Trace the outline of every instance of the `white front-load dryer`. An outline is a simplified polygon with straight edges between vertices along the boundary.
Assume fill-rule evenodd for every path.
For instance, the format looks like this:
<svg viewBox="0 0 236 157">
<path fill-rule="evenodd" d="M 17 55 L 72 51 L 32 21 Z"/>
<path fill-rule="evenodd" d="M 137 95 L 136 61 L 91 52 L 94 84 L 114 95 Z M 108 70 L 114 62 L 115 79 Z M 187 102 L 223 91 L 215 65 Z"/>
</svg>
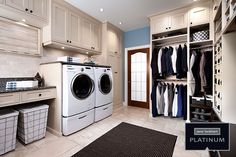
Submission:
<svg viewBox="0 0 236 157">
<path fill-rule="evenodd" d="M 94 89 L 95 89 L 94 80 L 94 71 L 92 67 L 81 65 L 63 65 L 63 86 L 62 90 L 63 90 L 62 94 L 63 100 L 62 107 L 62 111 L 63 135 L 68 135 L 77 131 L 93 123 L 94 121 L 95 94 Z"/>
<path fill-rule="evenodd" d="M 113 81 L 112 70 L 110 66 L 96 66 L 94 67 L 95 79 L 95 95 L 96 93 L 95 100 L 95 122 L 105 118 L 111 115 L 113 110 Z"/>
</svg>

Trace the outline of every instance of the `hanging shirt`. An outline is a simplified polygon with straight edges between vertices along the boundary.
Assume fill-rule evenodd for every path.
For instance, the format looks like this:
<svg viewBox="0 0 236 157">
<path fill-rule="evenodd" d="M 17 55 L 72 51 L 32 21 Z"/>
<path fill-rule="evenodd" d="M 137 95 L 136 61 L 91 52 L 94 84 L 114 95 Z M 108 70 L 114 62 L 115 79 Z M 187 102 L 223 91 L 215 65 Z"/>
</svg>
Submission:
<svg viewBox="0 0 236 157">
<path fill-rule="evenodd" d="M 183 50 L 180 44 L 177 52 L 176 70 L 177 71 L 176 75 L 176 78 L 181 79 L 183 74 L 182 63 L 182 54 Z"/>
<path fill-rule="evenodd" d="M 197 52 L 193 51 L 190 59 L 190 68 L 189 81 L 190 79 L 189 88 L 190 89 L 189 94 L 191 96 L 193 96 L 195 91 L 195 85 L 196 87 L 195 82 L 195 81 L 192 70 L 193 66 L 195 61 L 196 53 Z"/>
<path fill-rule="evenodd" d="M 161 61 L 162 55 L 162 48 L 161 48 L 158 53 L 158 58 L 157 59 L 158 61 L 157 62 L 159 75 L 161 76 L 162 74 L 161 75 L 162 69 Z"/>
<path fill-rule="evenodd" d="M 205 87 L 207 82 L 206 81 L 205 70 L 205 66 L 206 62 L 205 53 L 203 52 L 201 56 L 200 65 L 200 71 L 201 85 L 201 92 L 204 92 L 204 87 Z"/>
<path fill-rule="evenodd" d="M 153 79 L 157 79 L 159 74 L 158 69 L 157 60 L 158 62 L 158 54 L 159 50 L 156 48 L 154 48 L 152 52 L 151 66 L 152 70 L 152 77 Z"/>
<path fill-rule="evenodd" d="M 176 72 L 176 67 L 177 53 L 177 48 L 179 47 L 174 47 L 173 49 L 173 53 L 171 57 L 172 61 L 172 65 L 174 74 L 176 74 L 177 70 Z"/>
<path fill-rule="evenodd" d="M 168 91 L 168 85 L 165 85 L 164 99 L 164 106 L 165 104 L 164 109 L 164 116 L 168 116 L 168 110 L 169 106 L 168 108 L 169 104 Z"/>
<path fill-rule="evenodd" d="M 178 88 L 178 104 L 177 113 L 176 117 L 183 117 L 183 85 L 180 85 Z"/>
<path fill-rule="evenodd" d="M 162 114 L 161 113 L 161 107 L 162 109 L 161 105 L 162 103 L 161 102 L 161 98 L 162 86 L 159 82 L 157 85 L 156 92 L 156 106 L 158 115 Z"/>
<path fill-rule="evenodd" d="M 174 98 L 175 90 L 175 86 L 172 82 L 172 84 L 168 84 L 168 104 L 169 102 L 168 107 L 168 115 L 171 116 L 172 116 L 172 110 Z"/>
<path fill-rule="evenodd" d="M 172 109 L 172 116 L 175 117 L 177 116 L 178 106 L 178 90 L 176 85 L 175 90 L 174 97 Z"/>
<path fill-rule="evenodd" d="M 168 48 L 167 47 L 163 49 L 162 50 L 161 65 L 161 72 L 163 77 L 165 77 L 167 74 L 167 63 L 166 65 L 167 59 L 166 61 L 167 56 L 166 58 L 168 52 Z"/>
</svg>

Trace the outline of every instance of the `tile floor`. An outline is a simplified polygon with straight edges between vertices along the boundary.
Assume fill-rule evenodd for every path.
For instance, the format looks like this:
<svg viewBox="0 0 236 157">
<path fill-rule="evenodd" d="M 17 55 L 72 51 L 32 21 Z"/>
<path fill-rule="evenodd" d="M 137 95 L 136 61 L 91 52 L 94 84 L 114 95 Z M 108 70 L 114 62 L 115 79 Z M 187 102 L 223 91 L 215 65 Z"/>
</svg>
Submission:
<svg viewBox="0 0 236 157">
<path fill-rule="evenodd" d="M 31 144 L 25 146 L 18 142 L 17 141 L 16 150 L 3 155 L 5 157 L 65 157 L 69 157 L 77 152 L 87 145 L 92 142 L 105 133 L 122 122 L 126 122 L 137 125 L 167 133 L 173 134 L 178 136 L 174 151 L 173 157 L 207 157 L 209 156 L 207 151 L 184 151 L 184 129 L 185 123 L 183 120 L 160 117 L 156 118 L 151 118 L 149 110 L 139 108 L 131 107 L 124 107 L 120 105 L 114 107 L 113 115 L 78 132 L 74 134 L 67 137 L 58 137 L 48 132 L 46 133 L 46 137 L 43 139 L 35 142 Z"/>
</svg>

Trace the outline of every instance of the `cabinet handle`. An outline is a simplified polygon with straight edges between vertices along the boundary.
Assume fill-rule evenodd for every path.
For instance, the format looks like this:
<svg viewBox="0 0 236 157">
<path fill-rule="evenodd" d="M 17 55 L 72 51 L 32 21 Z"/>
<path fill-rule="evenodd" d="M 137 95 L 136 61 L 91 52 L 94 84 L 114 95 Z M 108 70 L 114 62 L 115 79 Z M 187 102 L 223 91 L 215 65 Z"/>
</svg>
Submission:
<svg viewBox="0 0 236 157">
<path fill-rule="evenodd" d="M 39 97 L 43 96 L 41 95 L 43 94 L 39 94 Z"/>
<path fill-rule="evenodd" d="M 69 42 L 69 40 L 66 41 Z"/>
<path fill-rule="evenodd" d="M 30 9 L 30 13 L 33 13 L 32 9 L 31 11 Z"/>
<path fill-rule="evenodd" d="M 171 29 L 171 27 L 168 28 Z"/>
<path fill-rule="evenodd" d="M 81 117 L 80 117 L 77 119 L 82 119 L 88 116 L 86 115 Z"/>
<path fill-rule="evenodd" d="M 192 25 L 194 23 L 191 22 L 190 24 Z"/>
<path fill-rule="evenodd" d="M 28 11 L 28 8 L 26 8 L 25 11 Z"/>
<path fill-rule="evenodd" d="M 115 74 L 118 74 L 118 72 L 115 72 Z"/>
<path fill-rule="evenodd" d="M 166 30 L 168 29 L 167 27 Z"/>
<path fill-rule="evenodd" d="M 72 43 L 72 41 L 69 42 Z"/>
</svg>

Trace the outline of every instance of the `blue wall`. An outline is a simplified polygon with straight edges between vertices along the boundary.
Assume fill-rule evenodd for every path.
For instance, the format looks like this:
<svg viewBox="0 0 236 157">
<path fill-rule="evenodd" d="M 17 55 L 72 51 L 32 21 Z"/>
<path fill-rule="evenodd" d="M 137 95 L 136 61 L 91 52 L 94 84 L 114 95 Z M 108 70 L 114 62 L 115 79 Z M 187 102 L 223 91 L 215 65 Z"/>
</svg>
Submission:
<svg viewBox="0 0 236 157">
<path fill-rule="evenodd" d="M 124 47 L 126 48 L 138 46 L 151 44 L 150 43 L 150 27 L 145 27 L 143 28 L 142 28 L 134 30 L 129 31 L 124 33 Z"/>
</svg>

